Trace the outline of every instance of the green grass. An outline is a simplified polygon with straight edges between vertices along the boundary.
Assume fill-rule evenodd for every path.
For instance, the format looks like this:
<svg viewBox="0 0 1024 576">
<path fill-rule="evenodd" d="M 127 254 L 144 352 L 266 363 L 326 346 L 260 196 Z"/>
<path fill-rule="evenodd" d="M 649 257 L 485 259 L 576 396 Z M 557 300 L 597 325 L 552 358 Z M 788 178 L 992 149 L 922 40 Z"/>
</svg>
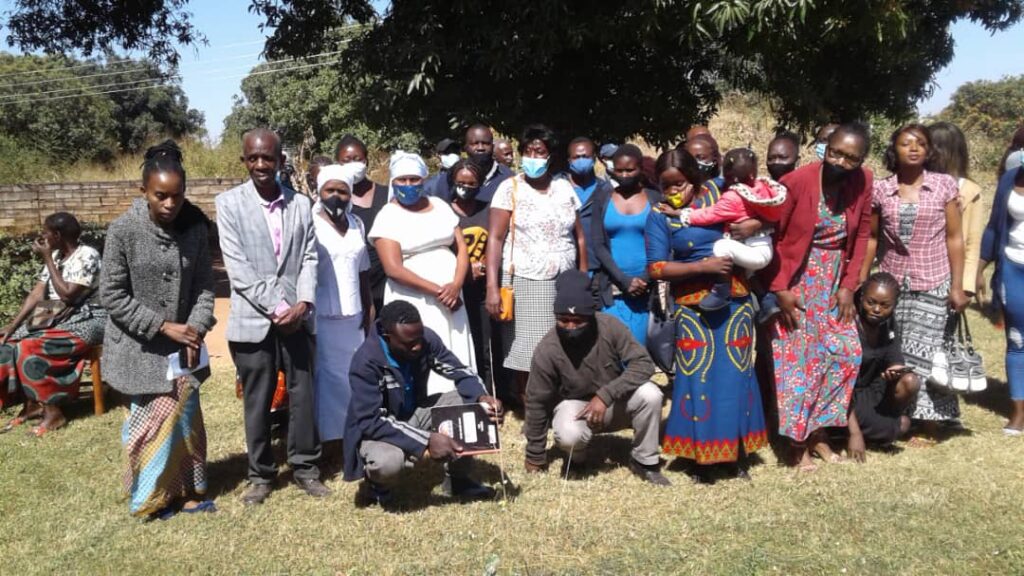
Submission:
<svg viewBox="0 0 1024 576">
<path fill-rule="evenodd" d="M 692 486 L 681 472 L 668 471 L 673 487 L 659 490 L 642 483 L 620 465 L 628 456 L 628 434 L 602 438 L 595 451 L 612 457 L 597 476 L 565 482 L 555 472 L 527 477 L 522 468 L 523 444 L 518 420 L 506 422 L 504 466 L 518 488 L 515 496 L 497 502 L 456 504 L 406 485 L 400 492 L 409 508 L 400 514 L 354 507 L 355 484 L 330 479 L 334 494 L 326 500 L 312 500 L 285 483 L 261 508 L 245 509 L 240 502 L 245 470 L 242 406 L 234 396 L 230 366 L 220 366 L 202 391 L 209 442 L 210 476 L 220 513 L 200 517 L 178 516 L 167 522 L 143 523 L 130 517 L 120 488 L 121 454 L 119 439 L 124 407 L 95 418 L 85 400 L 71 410 L 75 416 L 67 428 L 36 440 L 20 429 L 0 437 L 0 574 L 133 573 L 485 574 L 489 567 L 502 574 L 677 574 L 1020 574 L 1024 565 L 1024 465 L 1024 441 L 1002 437 L 1003 416 L 989 409 L 1005 410 L 1001 335 L 973 314 L 974 330 L 994 380 L 993 392 L 964 407 L 964 421 L 970 431 L 930 449 L 905 449 L 895 454 L 870 452 L 868 463 L 824 466 L 816 473 L 802 475 L 779 466 L 771 450 L 764 450 L 751 482 L 725 481 L 712 486 Z M 499 458 L 487 456 L 480 467 L 486 481 L 497 483 Z M 437 470 L 424 470 L 415 478 L 439 480 Z"/>
</svg>

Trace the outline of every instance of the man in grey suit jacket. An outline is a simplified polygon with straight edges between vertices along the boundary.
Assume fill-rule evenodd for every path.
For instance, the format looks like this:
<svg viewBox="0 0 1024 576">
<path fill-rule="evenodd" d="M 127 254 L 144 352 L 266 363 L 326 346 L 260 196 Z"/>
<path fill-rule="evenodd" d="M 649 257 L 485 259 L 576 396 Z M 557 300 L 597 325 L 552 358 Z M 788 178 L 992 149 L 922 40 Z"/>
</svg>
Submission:
<svg viewBox="0 0 1024 576">
<path fill-rule="evenodd" d="M 315 300 L 317 256 L 310 200 L 276 183 L 275 176 L 282 162 L 281 144 L 277 134 L 265 129 L 255 129 L 244 134 L 242 158 L 251 180 L 217 196 L 216 201 L 220 245 L 231 286 L 230 313 L 227 328 L 229 348 L 243 386 L 245 422 L 250 487 L 242 497 L 245 504 L 261 504 L 270 493 L 277 471 L 271 450 L 270 409 L 279 370 L 284 371 L 289 395 L 288 462 L 293 470 L 295 483 L 308 494 L 318 497 L 330 494 L 319 478 L 320 439 L 316 430 L 313 391 L 313 304 Z"/>
</svg>

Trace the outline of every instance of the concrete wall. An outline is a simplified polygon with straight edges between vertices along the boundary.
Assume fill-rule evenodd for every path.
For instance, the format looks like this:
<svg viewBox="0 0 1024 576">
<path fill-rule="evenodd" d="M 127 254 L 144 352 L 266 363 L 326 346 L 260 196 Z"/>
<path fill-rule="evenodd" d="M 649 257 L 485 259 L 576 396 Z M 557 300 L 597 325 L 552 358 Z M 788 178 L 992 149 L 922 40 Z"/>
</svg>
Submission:
<svg viewBox="0 0 1024 576">
<path fill-rule="evenodd" d="M 133 200 L 141 195 L 138 181 L 118 181 L 112 182 L 59 183 L 41 184 L 9 185 L 0 186 L 0 233 L 25 233 L 39 230 L 44 219 L 53 212 L 66 211 L 73 213 L 80 221 L 106 225 L 127 210 Z M 188 179 L 187 198 L 204 210 L 211 219 L 215 218 L 214 197 L 219 193 L 240 184 L 241 180 L 228 178 Z"/>
</svg>

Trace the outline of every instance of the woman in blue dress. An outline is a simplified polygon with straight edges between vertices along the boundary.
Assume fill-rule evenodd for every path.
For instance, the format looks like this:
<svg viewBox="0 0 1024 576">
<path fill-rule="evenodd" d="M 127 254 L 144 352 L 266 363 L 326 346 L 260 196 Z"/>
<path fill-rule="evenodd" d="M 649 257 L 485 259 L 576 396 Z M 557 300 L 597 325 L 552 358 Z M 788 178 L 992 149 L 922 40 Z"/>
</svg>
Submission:
<svg viewBox="0 0 1024 576">
<path fill-rule="evenodd" d="M 649 292 L 644 234 L 647 220 L 652 208 L 660 202 L 660 192 L 643 188 L 641 170 L 642 154 L 639 148 L 630 143 L 619 147 L 613 157 L 613 176 L 617 184 L 615 188 L 599 188 L 593 195 L 594 209 L 588 246 L 592 246 L 598 269 L 595 274 L 595 281 L 604 312 L 622 321 L 641 345 L 645 345 L 649 311 Z"/>
<path fill-rule="evenodd" d="M 676 338 L 675 373 L 672 404 L 663 440 L 663 454 L 687 459 L 698 465 L 694 477 L 696 481 L 706 479 L 711 465 L 726 465 L 735 476 L 749 478 L 746 471 L 747 455 L 767 445 L 767 434 L 759 389 L 753 369 L 754 308 L 742 269 L 733 270 L 730 260 L 713 256 L 712 245 L 723 236 L 719 229 L 683 226 L 672 210 L 659 207 L 650 214 L 646 227 L 646 252 L 650 279 L 670 281 L 672 298 L 675 302 Z M 683 150 L 671 150 L 658 157 L 656 171 L 666 200 L 676 209 L 687 206 L 699 208 L 713 204 L 718 198 L 699 184 L 703 180 L 694 157 Z M 713 312 L 702 312 L 697 305 L 714 283 L 716 275 L 733 272 L 730 306 Z"/>
</svg>

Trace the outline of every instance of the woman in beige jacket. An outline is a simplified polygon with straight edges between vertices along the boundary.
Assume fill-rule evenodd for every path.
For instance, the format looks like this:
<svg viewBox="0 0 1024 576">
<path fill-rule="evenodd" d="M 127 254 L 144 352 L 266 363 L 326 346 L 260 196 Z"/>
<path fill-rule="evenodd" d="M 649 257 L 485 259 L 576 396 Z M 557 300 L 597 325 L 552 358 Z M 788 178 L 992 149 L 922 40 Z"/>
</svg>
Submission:
<svg viewBox="0 0 1024 576">
<path fill-rule="evenodd" d="M 964 134 L 956 125 L 946 122 L 935 122 L 928 127 L 932 148 L 932 155 L 926 168 L 931 171 L 950 175 L 958 179 L 958 184 L 965 258 L 963 276 L 963 290 L 972 298 L 977 292 L 976 280 L 982 236 L 985 226 L 985 211 L 981 195 L 981 186 L 968 178 L 969 159 L 967 143 Z"/>
</svg>

